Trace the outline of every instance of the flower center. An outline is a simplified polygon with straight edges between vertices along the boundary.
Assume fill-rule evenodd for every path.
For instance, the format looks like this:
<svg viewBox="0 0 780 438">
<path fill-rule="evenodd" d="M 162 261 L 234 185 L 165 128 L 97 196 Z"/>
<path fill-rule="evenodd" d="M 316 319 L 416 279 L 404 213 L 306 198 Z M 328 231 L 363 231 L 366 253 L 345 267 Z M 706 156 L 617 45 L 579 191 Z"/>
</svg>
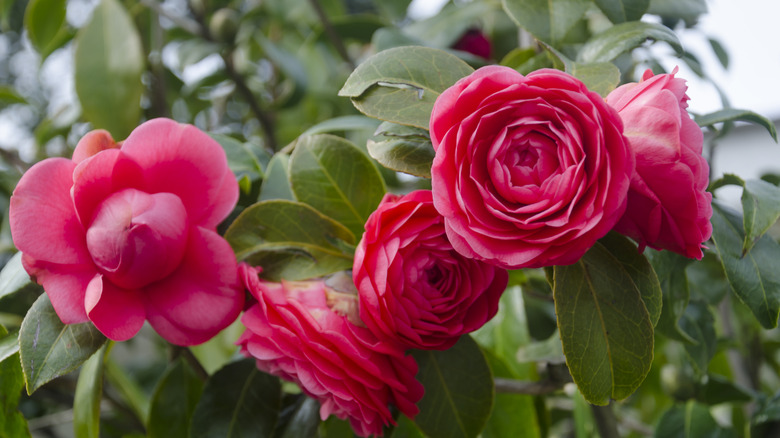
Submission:
<svg viewBox="0 0 780 438">
<path fill-rule="evenodd" d="M 135 289 L 165 278 L 177 268 L 183 256 L 187 245 L 188 227 L 187 213 L 179 197 L 170 193 L 149 194 L 135 189 L 125 189 L 111 195 L 103 201 L 97 210 L 87 232 L 87 246 L 94 262 L 100 271 L 116 286 L 127 289 Z"/>
</svg>

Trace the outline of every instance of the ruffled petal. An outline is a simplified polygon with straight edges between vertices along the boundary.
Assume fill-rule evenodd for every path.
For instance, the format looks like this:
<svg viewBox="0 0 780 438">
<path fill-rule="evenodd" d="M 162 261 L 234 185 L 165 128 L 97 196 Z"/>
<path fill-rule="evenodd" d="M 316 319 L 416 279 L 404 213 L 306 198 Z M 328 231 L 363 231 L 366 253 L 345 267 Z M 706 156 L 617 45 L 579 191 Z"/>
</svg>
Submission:
<svg viewBox="0 0 780 438">
<path fill-rule="evenodd" d="M 146 185 L 144 189 L 149 193 L 168 192 L 175 194 L 181 198 L 193 223 L 208 228 L 214 228 L 231 212 L 238 198 L 238 186 L 234 176 L 228 167 L 225 153 L 219 144 L 205 133 L 190 125 L 179 124 L 169 119 L 154 119 L 136 128 L 123 144 L 122 150 L 142 167 Z"/>
<path fill-rule="evenodd" d="M 72 324 L 85 322 L 89 319 L 85 309 L 85 295 L 89 282 L 98 275 L 93 265 L 59 265 L 35 260 L 23 253 L 22 261 L 24 268 L 37 283 L 41 285 L 49 297 L 55 311 L 63 323 Z"/>
<path fill-rule="evenodd" d="M 155 330 L 168 341 L 180 345 L 192 345 L 204 342 L 232 323 L 238 316 L 244 304 L 244 293 L 239 283 L 235 255 L 226 241 L 214 232 L 196 227 L 190 231 L 188 247 L 180 267 L 164 280 L 151 284 L 143 289 L 147 318 Z"/>
<path fill-rule="evenodd" d="M 78 265 L 91 263 L 85 240 L 85 231 L 76 216 L 70 196 L 70 192 L 75 164 L 69 160 L 61 158 L 50 158 L 37 163 L 24 174 L 17 185 L 11 198 L 9 214 L 11 232 L 16 247 L 26 255 L 37 260 L 66 265 Z"/>
<path fill-rule="evenodd" d="M 119 148 L 120 144 L 115 142 L 108 131 L 100 129 L 89 132 L 80 139 L 72 155 L 72 161 L 77 164 L 90 157 L 91 157 L 104 150 L 115 148 Z"/>
<path fill-rule="evenodd" d="M 145 310 L 138 291 L 120 289 L 104 279 L 102 275 L 96 275 L 90 282 L 87 288 L 84 302 L 89 318 L 100 332 L 110 339 L 117 341 L 123 341 L 132 338 L 141 328 L 145 320 Z"/>
</svg>

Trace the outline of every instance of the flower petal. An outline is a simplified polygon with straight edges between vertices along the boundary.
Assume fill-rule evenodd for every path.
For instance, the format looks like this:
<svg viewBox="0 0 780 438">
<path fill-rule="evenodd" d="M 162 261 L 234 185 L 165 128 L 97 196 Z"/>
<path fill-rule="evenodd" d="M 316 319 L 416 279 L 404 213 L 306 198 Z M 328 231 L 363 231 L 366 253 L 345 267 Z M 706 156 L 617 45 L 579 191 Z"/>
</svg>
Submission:
<svg viewBox="0 0 780 438">
<path fill-rule="evenodd" d="M 86 322 L 88 318 L 84 305 L 86 289 L 91 280 L 98 274 L 94 266 L 90 265 L 59 265 L 35 260 L 27 254 L 23 254 L 22 262 L 25 269 L 35 281 L 43 287 L 49 298 L 55 311 L 63 323 L 70 324 Z"/>
<path fill-rule="evenodd" d="M 145 320 L 145 311 L 138 291 L 132 290 L 126 290 L 118 288 L 98 274 L 90 282 L 87 288 L 84 302 L 89 318 L 100 332 L 109 338 L 116 341 L 123 341 L 131 338 L 140 330 Z"/>
</svg>

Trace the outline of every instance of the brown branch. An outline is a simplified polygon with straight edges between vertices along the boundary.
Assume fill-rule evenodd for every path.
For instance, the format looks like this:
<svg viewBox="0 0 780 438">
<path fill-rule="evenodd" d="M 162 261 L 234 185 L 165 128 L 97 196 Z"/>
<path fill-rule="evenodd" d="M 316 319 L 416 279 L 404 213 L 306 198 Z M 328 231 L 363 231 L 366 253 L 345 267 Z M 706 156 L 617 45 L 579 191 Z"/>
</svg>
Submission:
<svg viewBox="0 0 780 438">
<path fill-rule="evenodd" d="M 312 6 L 317 14 L 324 28 L 326 34 L 337 51 L 344 61 L 349 65 L 352 70 L 354 70 L 356 66 L 354 62 L 350 57 L 347 51 L 343 41 L 336 32 L 322 7 L 319 2 L 319 0 L 309 0 L 309 2 Z"/>
</svg>

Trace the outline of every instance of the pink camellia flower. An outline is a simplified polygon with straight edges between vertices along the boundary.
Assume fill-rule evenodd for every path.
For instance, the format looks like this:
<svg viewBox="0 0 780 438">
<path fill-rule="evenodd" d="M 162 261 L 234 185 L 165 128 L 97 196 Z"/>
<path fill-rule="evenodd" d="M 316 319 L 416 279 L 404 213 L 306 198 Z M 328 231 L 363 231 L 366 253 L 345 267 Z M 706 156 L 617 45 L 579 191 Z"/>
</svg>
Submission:
<svg viewBox="0 0 780 438">
<path fill-rule="evenodd" d="M 589 91 L 581 82 L 569 74 L 549 69 L 539 70 L 525 76 L 507 67 L 487 66 L 462 79 L 441 94 L 435 102 L 430 121 L 431 137 L 436 154 L 432 166 L 433 204 L 444 217 L 447 234 L 454 248 L 463 255 L 480 259 L 505 268 L 539 267 L 574 263 L 600 238 L 610 231 L 624 212 L 629 181 L 634 167 L 634 157 L 623 134 L 620 117 L 597 93 Z"/>
<path fill-rule="evenodd" d="M 353 269 L 354 282 L 359 292 L 360 318 L 373 333 L 389 342 L 399 342 L 404 348 L 435 349 L 443 350 L 452 346 L 461 335 L 478 329 L 496 314 L 500 297 L 507 285 L 508 275 L 505 270 L 483 262 L 465 257 L 454 250 L 446 235 L 443 217 L 434 209 L 431 191 L 419 190 L 400 197 L 389 193 L 367 220 L 364 234 L 356 250 Z"/>
<path fill-rule="evenodd" d="M 235 256 L 226 241 L 215 232 L 215 226 L 232 211 L 238 196 L 237 181 L 227 165 L 226 156 L 219 144 L 193 126 L 179 124 L 169 119 L 156 119 L 137 127 L 123 143 L 115 143 L 106 131 L 99 130 L 88 133 L 78 144 L 71 159 L 50 158 L 36 164 L 25 173 L 17 185 L 10 202 L 10 225 L 14 242 L 22 254 L 24 268 L 46 291 L 58 316 L 66 324 L 90 321 L 106 336 L 115 340 L 126 340 L 135 335 L 146 319 L 164 339 L 179 345 L 191 345 L 206 341 L 235 320 L 243 306 L 244 296 L 238 280 Z"/>
<path fill-rule="evenodd" d="M 617 110 L 622 118 L 626 136 L 636 156 L 636 169 L 632 176 L 626 212 L 614 229 L 638 241 L 641 251 L 645 246 L 673 251 L 690 258 L 702 259 L 702 245 L 711 235 L 712 195 L 707 192 L 709 168 L 702 154 L 703 136 L 700 128 L 687 112 L 687 87 L 683 79 L 674 77 L 676 70 L 672 74 L 654 75 L 650 69 L 645 72 L 641 82 L 623 85 L 610 93 L 606 102 Z"/>
<path fill-rule="evenodd" d="M 411 419 L 418 413 L 416 403 L 422 397 L 423 387 L 415 378 L 417 365 L 413 357 L 404 355 L 404 351 L 393 345 L 380 341 L 366 328 L 353 324 L 347 315 L 338 314 L 323 280 L 270 283 L 258 278 L 258 270 L 243 264 L 239 266 L 239 273 L 245 285 L 257 302 L 246 311 L 240 320 L 248 328 L 237 341 L 243 353 L 256 359 L 258 369 L 297 383 L 303 392 L 321 402 L 320 415 L 323 420 L 332 414 L 342 419 L 348 419 L 354 430 L 359 436 L 381 435 L 384 426 L 395 422 L 388 406 L 392 404 Z"/>
</svg>

